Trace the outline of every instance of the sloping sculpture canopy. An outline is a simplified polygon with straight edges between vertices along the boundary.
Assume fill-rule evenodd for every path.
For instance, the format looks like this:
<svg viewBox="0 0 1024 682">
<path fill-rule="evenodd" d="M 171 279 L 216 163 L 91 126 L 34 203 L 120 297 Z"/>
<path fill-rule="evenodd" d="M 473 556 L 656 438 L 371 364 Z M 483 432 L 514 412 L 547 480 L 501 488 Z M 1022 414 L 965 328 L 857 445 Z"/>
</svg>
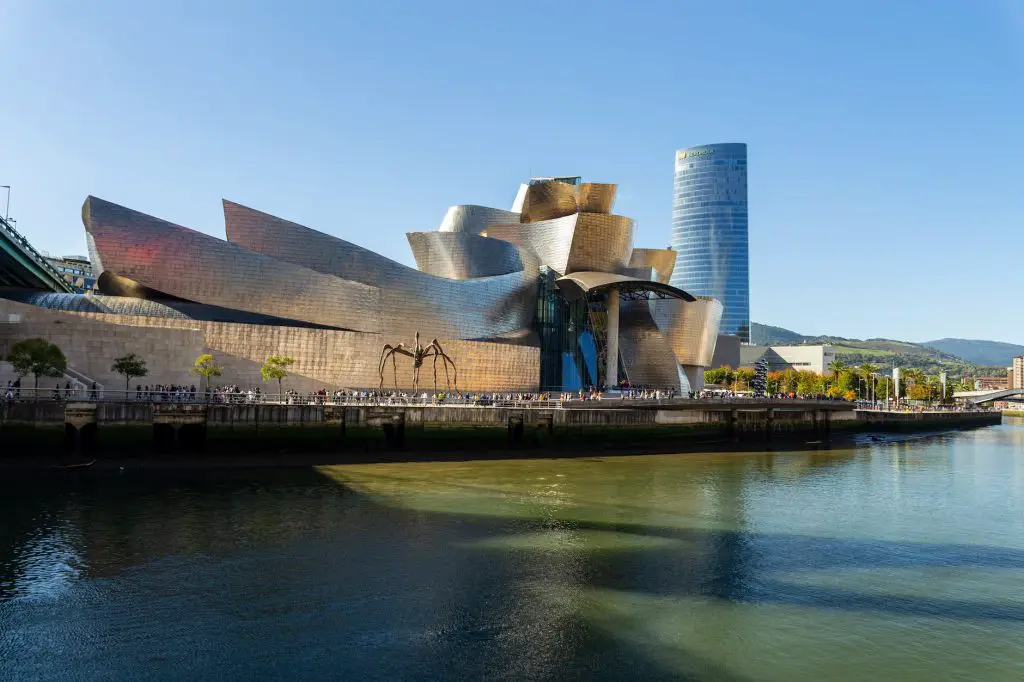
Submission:
<svg viewBox="0 0 1024 682">
<path fill-rule="evenodd" d="M 621 296 L 632 298 L 642 294 L 653 294 L 659 298 L 669 298 L 692 302 L 697 301 L 695 297 L 682 290 L 667 284 L 613 273 L 589 271 L 591 272 L 576 272 L 555 280 L 559 289 L 568 300 L 575 300 L 591 294 L 605 292 L 613 287 L 617 287 Z"/>
</svg>

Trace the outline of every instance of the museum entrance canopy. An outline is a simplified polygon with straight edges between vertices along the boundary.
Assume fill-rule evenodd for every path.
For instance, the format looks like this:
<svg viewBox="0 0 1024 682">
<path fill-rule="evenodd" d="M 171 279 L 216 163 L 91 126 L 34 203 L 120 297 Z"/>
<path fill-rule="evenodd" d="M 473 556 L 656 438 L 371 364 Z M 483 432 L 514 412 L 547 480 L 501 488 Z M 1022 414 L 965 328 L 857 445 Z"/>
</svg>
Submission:
<svg viewBox="0 0 1024 682">
<path fill-rule="evenodd" d="M 669 299 L 678 299 L 689 302 L 697 301 L 695 297 L 682 290 L 667 284 L 613 273 L 588 271 L 581 271 L 567 275 L 556 280 L 556 284 L 566 299 L 571 301 L 597 293 L 604 293 L 616 287 L 621 298 L 630 299 L 650 298 Z"/>
</svg>

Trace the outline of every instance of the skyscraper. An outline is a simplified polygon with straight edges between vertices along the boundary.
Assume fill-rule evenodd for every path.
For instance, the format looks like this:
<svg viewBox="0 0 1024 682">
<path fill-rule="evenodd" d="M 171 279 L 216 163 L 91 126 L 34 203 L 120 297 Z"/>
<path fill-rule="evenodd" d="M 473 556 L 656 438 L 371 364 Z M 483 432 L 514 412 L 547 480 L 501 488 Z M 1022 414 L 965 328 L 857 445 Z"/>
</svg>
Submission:
<svg viewBox="0 0 1024 682">
<path fill-rule="evenodd" d="M 745 143 L 723 143 L 698 146 L 677 150 L 675 158 L 674 196 L 671 247 L 677 251 L 677 260 L 670 284 L 693 294 L 713 297 L 725 304 L 720 333 L 738 335 L 743 343 L 750 342 L 748 247 L 747 153 Z"/>
</svg>

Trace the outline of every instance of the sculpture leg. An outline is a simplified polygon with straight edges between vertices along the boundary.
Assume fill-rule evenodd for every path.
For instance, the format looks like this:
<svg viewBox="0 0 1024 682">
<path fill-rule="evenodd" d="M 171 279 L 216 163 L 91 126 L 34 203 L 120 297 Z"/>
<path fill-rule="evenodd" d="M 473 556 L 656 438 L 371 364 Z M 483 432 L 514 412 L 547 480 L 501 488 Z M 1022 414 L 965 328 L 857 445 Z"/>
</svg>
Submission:
<svg viewBox="0 0 1024 682">
<path fill-rule="evenodd" d="M 383 389 L 384 377 L 384 369 L 386 365 L 386 362 L 388 355 L 389 348 L 386 345 L 383 351 L 382 350 L 381 357 L 379 363 L 379 375 L 380 379 L 379 388 L 381 390 Z"/>
<path fill-rule="evenodd" d="M 392 353 L 391 360 L 392 358 L 394 382 L 396 393 L 398 389 L 397 378 L 397 366 L 394 355 Z"/>
<path fill-rule="evenodd" d="M 456 393 L 462 395 L 458 388 L 457 381 L 457 368 L 454 362 L 447 355 L 442 352 L 442 356 L 445 362 L 446 374 L 447 377 L 447 366 L 450 362 L 454 374 L 454 378 L 453 385 L 456 391 Z"/>
<path fill-rule="evenodd" d="M 437 353 L 435 349 L 433 360 L 433 387 L 434 395 L 437 396 L 437 371 L 436 367 L 437 361 Z"/>
</svg>

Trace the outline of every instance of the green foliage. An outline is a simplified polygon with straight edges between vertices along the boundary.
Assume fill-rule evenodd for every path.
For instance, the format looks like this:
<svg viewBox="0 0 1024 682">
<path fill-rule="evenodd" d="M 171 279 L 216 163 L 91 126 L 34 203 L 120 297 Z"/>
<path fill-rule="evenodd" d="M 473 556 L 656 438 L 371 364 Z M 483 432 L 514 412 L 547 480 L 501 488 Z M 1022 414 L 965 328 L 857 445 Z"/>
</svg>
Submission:
<svg viewBox="0 0 1024 682">
<path fill-rule="evenodd" d="M 755 375 L 755 370 L 752 368 L 740 368 L 735 371 L 734 386 L 736 390 L 748 390 Z"/>
<path fill-rule="evenodd" d="M 67 368 L 67 360 L 59 347 L 41 338 L 31 338 L 14 343 L 5 360 L 10 363 L 19 376 L 33 374 L 35 378 L 35 388 L 38 389 L 39 376 L 59 378 L 63 375 Z"/>
<path fill-rule="evenodd" d="M 261 369 L 261 375 L 264 381 L 276 380 L 279 385 L 279 393 L 282 385 L 282 381 L 288 374 L 288 368 L 295 363 L 295 359 L 288 356 L 273 355 L 268 357 Z"/>
<path fill-rule="evenodd" d="M 132 377 L 145 377 L 148 373 L 148 369 L 146 365 L 146 361 L 139 357 L 134 352 L 127 355 L 116 358 L 110 370 L 126 377 L 125 391 L 129 390 L 129 383 Z"/>
<path fill-rule="evenodd" d="M 731 386 L 734 380 L 734 371 L 729 366 L 704 371 L 705 384 L 720 386 Z"/>
<path fill-rule="evenodd" d="M 216 364 L 212 354 L 201 354 L 195 361 L 193 366 L 190 370 L 190 373 L 203 377 L 206 381 L 206 386 L 209 390 L 211 378 L 221 376 L 223 372 L 223 366 Z"/>
</svg>

